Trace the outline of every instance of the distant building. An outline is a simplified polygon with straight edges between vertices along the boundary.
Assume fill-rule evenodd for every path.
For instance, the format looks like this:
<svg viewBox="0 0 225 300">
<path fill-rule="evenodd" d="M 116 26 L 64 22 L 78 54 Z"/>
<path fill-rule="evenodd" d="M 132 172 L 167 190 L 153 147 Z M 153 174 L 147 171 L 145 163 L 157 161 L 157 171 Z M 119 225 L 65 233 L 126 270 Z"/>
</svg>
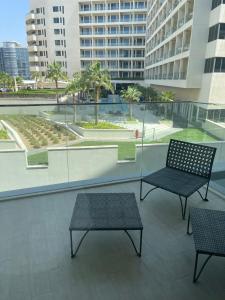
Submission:
<svg viewBox="0 0 225 300">
<path fill-rule="evenodd" d="M 78 12 L 79 8 L 78 1 L 64 0 L 55 1 L 53 0 L 29 0 L 30 4 L 30 12 L 26 17 L 26 27 L 28 47 L 29 54 L 30 68 L 30 72 L 39 72 L 45 77 L 49 65 L 55 61 L 62 66 L 62 70 L 68 74 L 68 76 L 72 77 L 73 73 L 80 70 L 80 49 L 79 44 L 80 40 L 79 33 L 79 23 Z"/>
<path fill-rule="evenodd" d="M 2 42 L 4 43 L 0 43 L 0 72 L 5 72 L 11 76 L 20 76 L 24 78 L 25 79 L 29 79 L 30 77 L 29 64 L 29 59 L 28 52 L 27 48 L 23 47 L 19 44 L 15 42 Z"/>
</svg>

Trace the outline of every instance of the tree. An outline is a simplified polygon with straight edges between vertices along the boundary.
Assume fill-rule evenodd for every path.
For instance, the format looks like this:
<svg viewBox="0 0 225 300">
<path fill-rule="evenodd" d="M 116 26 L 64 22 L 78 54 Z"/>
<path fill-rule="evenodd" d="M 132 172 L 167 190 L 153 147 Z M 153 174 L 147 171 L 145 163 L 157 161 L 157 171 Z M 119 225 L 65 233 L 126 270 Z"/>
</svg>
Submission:
<svg viewBox="0 0 225 300">
<path fill-rule="evenodd" d="M 164 91 L 166 92 L 162 92 L 161 95 L 161 100 L 166 102 L 170 102 L 174 101 L 175 97 L 175 94 L 171 91 Z"/>
<path fill-rule="evenodd" d="M 95 106 L 95 124 L 98 124 L 98 104 L 100 100 L 101 89 L 104 89 L 113 93 L 114 93 L 114 87 L 111 81 L 110 75 L 109 74 L 107 70 L 102 70 L 99 62 L 95 62 L 89 66 L 85 74 L 87 76 L 86 83 L 89 87 L 93 88 L 94 92 L 96 105 Z"/>
<path fill-rule="evenodd" d="M 68 83 L 66 90 L 66 94 L 71 94 L 73 95 L 73 99 L 74 117 L 74 123 L 76 123 L 76 98 L 78 98 L 78 94 L 85 89 L 85 86 L 83 80 L 84 78 L 81 73 L 75 73 L 72 80 Z"/>
<path fill-rule="evenodd" d="M 121 93 L 122 98 L 126 100 L 129 104 L 129 114 L 131 120 L 132 118 L 132 102 L 139 102 L 140 98 L 142 95 L 141 91 L 135 86 L 128 86 L 127 90 L 122 90 Z"/>
<path fill-rule="evenodd" d="M 40 72 L 36 71 L 35 71 L 31 73 L 32 79 L 36 80 L 35 81 L 35 89 L 38 89 L 38 81 L 39 83 L 42 79 L 42 76 Z"/>
<path fill-rule="evenodd" d="M 3 85 L 1 86 L 6 87 L 7 85 L 9 75 L 8 74 L 4 72 L 0 72 L 0 85 Z"/>
<path fill-rule="evenodd" d="M 54 62 L 48 66 L 47 74 L 47 78 L 55 82 L 56 90 L 58 90 L 58 84 L 59 80 L 67 80 L 67 76 L 65 72 L 62 71 L 62 67 L 61 64 L 57 63 L 58 62 Z M 59 100 L 58 97 L 58 91 L 57 93 L 57 105 Z"/>
</svg>

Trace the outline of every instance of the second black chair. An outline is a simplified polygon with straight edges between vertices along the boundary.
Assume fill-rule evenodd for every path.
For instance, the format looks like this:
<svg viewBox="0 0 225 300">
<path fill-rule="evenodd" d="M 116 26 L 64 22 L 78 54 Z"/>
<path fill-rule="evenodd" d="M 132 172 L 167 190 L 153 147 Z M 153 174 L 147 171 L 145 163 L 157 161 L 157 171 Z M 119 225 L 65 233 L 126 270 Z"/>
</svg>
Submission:
<svg viewBox="0 0 225 300">
<path fill-rule="evenodd" d="M 201 197 L 204 201 L 208 201 L 207 197 L 209 184 L 211 177 L 212 167 L 216 152 L 216 148 L 203 145 L 180 141 L 172 139 L 169 145 L 166 162 L 166 167 L 160 170 L 142 178 L 140 186 L 140 200 L 143 201 L 148 195 L 152 191 L 158 188 L 163 189 L 178 195 L 180 200 L 183 220 L 185 219 L 187 203 L 187 200 L 193 193 L 198 192 Z M 155 187 L 151 189 L 142 197 L 142 190 L 143 182 Z M 199 189 L 205 185 L 206 185 L 206 192 L 204 198 L 199 190 Z"/>
</svg>

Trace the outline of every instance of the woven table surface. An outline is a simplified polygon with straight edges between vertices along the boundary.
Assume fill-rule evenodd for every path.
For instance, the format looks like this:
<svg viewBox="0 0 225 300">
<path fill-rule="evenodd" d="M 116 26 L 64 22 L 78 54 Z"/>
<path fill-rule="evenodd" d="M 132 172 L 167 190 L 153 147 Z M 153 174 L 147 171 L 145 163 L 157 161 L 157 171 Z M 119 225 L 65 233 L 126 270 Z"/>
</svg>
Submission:
<svg viewBox="0 0 225 300">
<path fill-rule="evenodd" d="M 142 229 L 143 227 L 140 216 L 134 193 L 86 193 L 82 194 L 78 194 L 74 208 L 69 230 L 119 230 L 124 229 L 131 230 Z"/>
</svg>

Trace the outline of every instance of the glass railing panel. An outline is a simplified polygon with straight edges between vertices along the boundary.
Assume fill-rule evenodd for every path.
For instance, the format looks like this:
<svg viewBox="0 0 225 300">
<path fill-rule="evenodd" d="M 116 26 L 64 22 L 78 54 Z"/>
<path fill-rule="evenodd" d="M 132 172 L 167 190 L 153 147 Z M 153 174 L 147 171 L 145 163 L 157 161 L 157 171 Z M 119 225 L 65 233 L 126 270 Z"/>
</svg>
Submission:
<svg viewBox="0 0 225 300">
<path fill-rule="evenodd" d="M 68 137 L 70 140 L 72 135 L 65 126 L 65 110 L 63 106 L 50 105 L 44 106 L 38 105 L 36 106 L 27 106 L 1 107 L 0 111 L 2 134 L 6 134 L 7 138 L 0 141 L 0 158 L 2 167 L 5 169 L 4 176 L 2 174 L 2 187 L 1 191 L 5 191 L 38 187 L 43 186 L 68 182 L 68 170 L 66 157 L 62 154 L 68 145 Z M 75 133 L 72 137 L 76 140 Z"/>
<path fill-rule="evenodd" d="M 123 102 L 121 98 L 117 95 L 112 95 L 105 98 L 101 99 L 101 104 L 97 106 L 94 102 L 89 105 L 78 105 L 76 109 L 77 116 L 75 121 L 68 123 L 69 127 L 80 135 L 76 143 L 68 148 L 69 166 L 69 180 L 88 180 L 92 182 L 107 182 L 123 179 L 138 177 L 140 176 L 141 158 L 140 153 L 136 146 L 141 143 L 141 135 L 143 124 L 143 118 L 144 114 L 139 105 L 129 105 Z"/>
<path fill-rule="evenodd" d="M 143 102 L 131 104 L 127 103 L 118 95 L 103 95 L 97 107 L 91 96 L 75 98 L 69 95 L 63 105 L 9 106 L 0 106 L 0 162 L 3 171 L 0 175 L 2 192 L 30 188 L 36 188 L 54 184 L 80 184 L 83 180 L 87 183 L 93 183 L 117 181 L 121 179 L 137 178 L 155 171 L 165 166 L 169 139 L 175 139 L 204 144 L 218 148 L 214 164 L 211 187 L 225 194 L 225 105 L 216 105 L 185 102 Z"/>
<path fill-rule="evenodd" d="M 196 143 L 200 143 L 217 148 L 217 151 L 213 167 L 213 174 L 211 184 L 211 186 L 220 191 L 224 188 L 225 180 L 225 133 L 224 114 L 225 106 L 217 105 L 214 106 L 210 105 L 194 103 L 179 103 L 169 102 L 167 103 L 153 103 L 143 104 L 145 108 L 144 133 L 143 138 L 143 149 L 142 154 L 143 158 L 142 163 L 142 173 L 145 175 L 165 167 L 167 150 L 170 139 L 176 139 Z M 225 194 L 225 188 L 223 192 Z"/>
</svg>

